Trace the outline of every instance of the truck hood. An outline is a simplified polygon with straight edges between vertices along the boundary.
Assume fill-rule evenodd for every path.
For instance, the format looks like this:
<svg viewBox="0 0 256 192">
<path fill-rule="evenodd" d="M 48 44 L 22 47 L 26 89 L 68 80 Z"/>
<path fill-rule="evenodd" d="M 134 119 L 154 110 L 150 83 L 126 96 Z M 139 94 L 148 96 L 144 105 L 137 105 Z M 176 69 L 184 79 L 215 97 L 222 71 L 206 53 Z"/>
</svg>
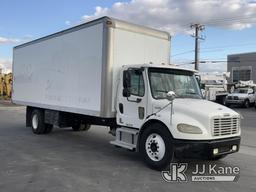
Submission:
<svg viewBox="0 0 256 192">
<path fill-rule="evenodd" d="M 234 115 L 238 115 L 238 113 L 237 113 L 231 109 L 222 105 L 206 100 L 200 99 L 180 99 L 178 98 L 174 100 L 174 112 L 182 113 L 187 114 L 190 116 L 193 116 L 194 118 L 201 117 L 206 117 L 211 118 L 209 117 L 215 116 L 226 115 L 224 116 L 230 115 L 230 116 Z"/>
<path fill-rule="evenodd" d="M 213 126 L 212 124 L 214 119 L 225 118 L 239 118 L 240 116 L 239 114 L 231 109 L 224 106 L 207 100 L 197 99 L 180 99 L 178 98 L 174 100 L 173 109 L 174 109 L 173 122 L 173 123 L 175 127 L 176 128 L 178 124 L 183 123 L 199 127 L 203 132 L 203 134 L 198 135 L 194 135 L 193 139 L 211 139 L 212 137 Z M 184 138 L 191 139 L 191 134 L 183 134 L 177 131 L 176 133 L 176 137 L 179 138 Z M 218 138 L 221 138 L 226 136 L 218 136 Z"/>
<path fill-rule="evenodd" d="M 167 126 L 170 125 L 171 132 L 175 138 L 180 139 L 190 139 L 205 140 L 215 138 L 215 139 L 227 137 L 230 137 L 230 135 L 217 136 L 213 137 L 212 135 L 213 123 L 214 119 L 229 118 L 240 118 L 239 114 L 233 110 L 222 105 L 206 100 L 201 99 L 183 98 L 176 98 L 173 102 L 173 109 L 172 111 L 171 106 L 157 113 L 157 117 L 163 121 Z M 177 129 L 178 124 L 186 124 L 199 127 L 203 133 L 201 134 L 191 134 L 179 132 Z M 153 111 L 156 112 L 160 109 L 164 107 L 168 103 L 167 100 L 161 100 L 161 107 L 160 106 L 160 101 L 159 101 L 153 105 Z M 171 111 L 173 112 L 173 115 L 169 115 Z M 239 135 L 240 133 L 236 134 Z"/>
</svg>

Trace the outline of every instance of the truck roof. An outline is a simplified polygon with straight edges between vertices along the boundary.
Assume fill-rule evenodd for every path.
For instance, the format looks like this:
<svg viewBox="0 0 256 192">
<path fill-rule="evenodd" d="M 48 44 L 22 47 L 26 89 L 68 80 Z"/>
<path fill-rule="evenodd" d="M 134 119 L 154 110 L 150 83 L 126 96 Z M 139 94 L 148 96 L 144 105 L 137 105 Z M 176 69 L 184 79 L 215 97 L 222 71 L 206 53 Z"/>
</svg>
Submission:
<svg viewBox="0 0 256 192">
<path fill-rule="evenodd" d="M 157 37 L 157 38 L 161 38 L 170 40 L 171 37 L 169 33 L 165 31 L 161 31 L 156 29 L 151 28 L 140 25 L 135 24 L 125 21 L 110 17 L 105 16 L 76 26 L 57 32 L 40 38 L 15 46 L 14 49 L 20 48 L 26 46 L 36 43 L 38 43 L 45 40 L 60 36 L 61 35 L 69 33 L 88 27 L 101 23 L 105 23 L 108 27 L 109 26 L 116 28 L 120 28 L 129 31 L 133 31 L 135 32 Z"/>
<path fill-rule="evenodd" d="M 149 67 L 154 68 L 164 68 L 173 69 L 180 70 L 189 71 L 195 73 L 199 71 L 191 69 L 181 67 L 174 64 L 136 64 L 134 65 L 128 65 L 123 67 L 139 68 L 140 67 L 151 68 Z"/>
</svg>

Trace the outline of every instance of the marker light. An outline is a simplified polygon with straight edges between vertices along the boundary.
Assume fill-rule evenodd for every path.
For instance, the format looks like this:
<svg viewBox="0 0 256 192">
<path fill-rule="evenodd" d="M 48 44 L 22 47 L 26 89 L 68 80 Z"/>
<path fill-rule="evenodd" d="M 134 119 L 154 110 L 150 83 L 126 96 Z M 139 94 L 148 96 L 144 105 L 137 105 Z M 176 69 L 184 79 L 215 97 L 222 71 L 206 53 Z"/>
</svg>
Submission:
<svg viewBox="0 0 256 192">
<path fill-rule="evenodd" d="M 214 148 L 216 149 L 213 149 L 213 154 L 216 155 L 220 152 L 219 151 L 218 148 Z"/>
<path fill-rule="evenodd" d="M 237 145 L 233 145 L 232 147 L 232 151 L 237 151 Z"/>
</svg>

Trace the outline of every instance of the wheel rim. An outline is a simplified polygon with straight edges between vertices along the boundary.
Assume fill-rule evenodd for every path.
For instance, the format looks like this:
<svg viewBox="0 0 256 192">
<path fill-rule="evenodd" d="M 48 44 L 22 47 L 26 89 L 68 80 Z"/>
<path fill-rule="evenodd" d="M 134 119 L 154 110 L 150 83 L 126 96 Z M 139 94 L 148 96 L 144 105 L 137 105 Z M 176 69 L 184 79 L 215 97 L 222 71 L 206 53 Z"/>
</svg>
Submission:
<svg viewBox="0 0 256 192">
<path fill-rule="evenodd" d="M 35 131 L 38 127 L 38 115 L 36 114 L 34 114 L 32 118 L 32 127 Z"/>
<path fill-rule="evenodd" d="M 155 133 L 154 133 L 150 135 L 149 135 L 146 141 L 145 146 L 147 154 L 150 159 L 154 161 L 160 161 L 164 157 L 165 151 L 165 143 L 161 136 Z"/>
</svg>

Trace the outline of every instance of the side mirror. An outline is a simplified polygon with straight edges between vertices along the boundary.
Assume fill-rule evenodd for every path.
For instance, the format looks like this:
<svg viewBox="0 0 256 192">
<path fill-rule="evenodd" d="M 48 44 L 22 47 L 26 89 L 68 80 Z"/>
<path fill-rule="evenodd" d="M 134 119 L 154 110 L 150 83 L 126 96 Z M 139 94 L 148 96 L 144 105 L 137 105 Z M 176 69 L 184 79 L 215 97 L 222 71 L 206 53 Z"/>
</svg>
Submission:
<svg viewBox="0 0 256 192">
<path fill-rule="evenodd" d="M 200 86 L 201 82 L 201 78 L 200 75 L 195 75 L 195 77 L 197 81 L 199 86 Z"/>
<path fill-rule="evenodd" d="M 176 96 L 175 92 L 171 91 L 169 91 L 166 96 L 168 97 L 166 97 L 169 101 L 173 101 L 174 100 Z"/>
<path fill-rule="evenodd" d="M 126 97 L 130 97 L 131 93 L 130 94 L 131 82 L 131 75 L 130 71 L 127 70 L 123 72 L 123 96 Z"/>
</svg>

